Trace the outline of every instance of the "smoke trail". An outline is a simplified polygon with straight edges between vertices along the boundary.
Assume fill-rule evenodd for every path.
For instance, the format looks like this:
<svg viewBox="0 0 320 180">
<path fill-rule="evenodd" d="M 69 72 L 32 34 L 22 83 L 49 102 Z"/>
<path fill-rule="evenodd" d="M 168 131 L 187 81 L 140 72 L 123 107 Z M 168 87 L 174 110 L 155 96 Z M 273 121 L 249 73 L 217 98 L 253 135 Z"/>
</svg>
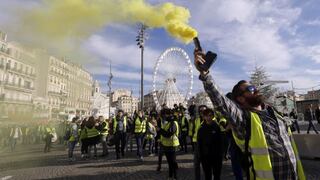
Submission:
<svg viewBox="0 0 320 180">
<path fill-rule="evenodd" d="M 188 21 L 190 17 L 190 12 L 186 8 L 169 3 L 160 4 L 154 6 L 145 2 L 144 0 L 42 0 L 38 6 L 22 13 L 21 15 L 24 31 L 32 32 L 40 37 L 48 38 L 54 42 L 62 40 L 68 42 L 68 39 L 84 39 L 96 32 L 106 27 L 112 23 L 121 23 L 132 24 L 140 22 L 152 28 L 164 28 L 172 36 L 185 43 L 189 43 L 197 34 L 196 30 L 188 25 Z"/>
</svg>

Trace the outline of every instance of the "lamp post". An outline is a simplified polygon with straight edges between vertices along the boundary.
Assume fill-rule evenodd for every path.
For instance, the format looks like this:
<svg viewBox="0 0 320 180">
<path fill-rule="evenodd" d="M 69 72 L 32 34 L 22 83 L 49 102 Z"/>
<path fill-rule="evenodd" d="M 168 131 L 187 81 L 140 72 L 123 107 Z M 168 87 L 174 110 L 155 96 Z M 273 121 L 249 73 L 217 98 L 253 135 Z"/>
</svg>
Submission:
<svg viewBox="0 0 320 180">
<path fill-rule="evenodd" d="M 147 26 L 143 25 L 145 24 L 140 24 L 139 27 L 138 36 L 136 36 L 136 39 L 138 47 L 141 49 L 141 85 L 140 83 L 141 87 L 140 86 L 141 90 L 140 89 L 141 96 L 141 110 L 143 110 L 144 102 L 144 98 L 143 94 L 144 96 L 143 84 L 144 74 L 143 69 L 144 69 L 143 65 L 143 61 L 144 45 L 144 41 L 146 40 L 146 36 L 145 31 L 147 27 Z"/>
<path fill-rule="evenodd" d="M 108 114 L 110 120 L 111 103 L 111 92 L 112 88 L 111 90 L 112 86 L 112 79 L 113 77 L 111 69 L 111 61 L 110 63 L 110 70 L 109 74 L 110 72 L 109 77 L 108 83 L 109 91 L 109 103 Z"/>
</svg>

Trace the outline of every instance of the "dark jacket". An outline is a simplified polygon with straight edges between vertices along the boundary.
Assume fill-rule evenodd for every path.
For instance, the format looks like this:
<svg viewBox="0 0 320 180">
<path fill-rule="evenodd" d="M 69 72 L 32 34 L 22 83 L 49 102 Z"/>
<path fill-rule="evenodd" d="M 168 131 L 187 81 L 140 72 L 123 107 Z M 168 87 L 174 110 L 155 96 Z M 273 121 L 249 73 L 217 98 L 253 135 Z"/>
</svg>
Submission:
<svg viewBox="0 0 320 180">
<path fill-rule="evenodd" d="M 207 159 L 213 160 L 222 158 L 222 154 L 221 137 L 221 132 L 218 124 L 214 121 L 213 123 L 209 124 L 203 123 L 200 128 L 198 132 L 197 140 L 198 144 L 200 159 L 201 160 Z"/>
</svg>

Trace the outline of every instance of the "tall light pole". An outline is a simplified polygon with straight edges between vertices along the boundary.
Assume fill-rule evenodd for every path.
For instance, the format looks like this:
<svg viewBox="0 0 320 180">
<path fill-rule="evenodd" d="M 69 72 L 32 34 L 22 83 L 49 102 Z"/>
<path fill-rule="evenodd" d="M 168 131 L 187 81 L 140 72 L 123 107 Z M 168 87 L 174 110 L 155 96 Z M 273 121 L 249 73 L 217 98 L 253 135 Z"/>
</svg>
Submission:
<svg viewBox="0 0 320 180">
<path fill-rule="evenodd" d="M 141 49 L 141 85 L 140 83 L 141 87 L 140 86 L 141 90 L 141 92 L 140 90 L 141 96 L 141 110 L 143 110 L 144 102 L 144 93 L 143 86 L 144 88 L 143 83 L 144 73 L 143 69 L 144 69 L 143 65 L 143 61 L 144 45 L 144 41 L 146 40 L 146 36 L 145 31 L 147 27 L 147 26 L 143 25 L 145 24 L 140 24 L 139 27 L 138 36 L 136 36 L 136 39 L 138 47 Z"/>
<path fill-rule="evenodd" d="M 112 88 L 111 90 L 112 86 L 112 79 L 113 77 L 111 69 L 111 63 L 110 61 L 110 65 L 109 78 L 108 82 L 109 92 L 109 110 L 108 108 L 109 113 L 108 111 L 109 118 L 110 120 L 111 105 L 111 92 Z"/>
</svg>

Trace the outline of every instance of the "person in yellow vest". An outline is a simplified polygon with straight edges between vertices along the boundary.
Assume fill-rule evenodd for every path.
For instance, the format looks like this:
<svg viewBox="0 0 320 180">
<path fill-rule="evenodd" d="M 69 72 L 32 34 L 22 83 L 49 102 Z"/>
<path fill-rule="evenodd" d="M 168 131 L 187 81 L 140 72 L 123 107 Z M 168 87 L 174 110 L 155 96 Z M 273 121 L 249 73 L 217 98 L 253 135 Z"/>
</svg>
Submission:
<svg viewBox="0 0 320 180">
<path fill-rule="evenodd" d="M 87 138 L 87 144 L 89 148 L 88 152 L 90 155 L 90 151 L 92 148 L 93 146 L 94 152 L 94 156 L 93 156 L 96 160 L 97 156 L 97 149 L 96 145 L 99 143 L 100 139 L 100 132 L 97 130 L 96 125 L 96 121 L 94 117 L 92 116 L 91 115 L 86 123 L 86 129 L 85 127 Z"/>
<path fill-rule="evenodd" d="M 146 118 L 144 116 L 144 112 L 141 110 L 139 110 L 136 118 L 134 119 L 133 124 L 134 134 L 136 139 L 137 149 L 137 156 L 142 162 L 143 160 L 143 147 L 144 138 L 146 131 Z"/>
<path fill-rule="evenodd" d="M 101 156 L 103 157 L 108 155 L 109 154 L 108 151 L 107 141 L 109 132 L 109 125 L 108 120 L 103 118 L 103 116 L 99 116 L 99 127 L 101 135 L 101 139 L 100 142 L 101 140 L 102 150 L 102 154 Z"/>
<path fill-rule="evenodd" d="M 205 180 L 218 180 L 220 179 L 222 164 L 222 156 L 221 131 L 219 125 L 215 117 L 215 112 L 211 109 L 207 109 L 203 111 L 203 116 L 204 122 L 199 129 L 197 139 L 199 153 L 199 157 L 205 177 Z"/>
<path fill-rule="evenodd" d="M 187 140 L 189 124 L 188 120 L 184 114 L 184 111 L 182 110 L 180 110 L 179 115 L 179 126 L 181 127 L 180 129 L 181 133 L 180 138 L 181 148 L 180 150 L 185 152 L 185 153 L 189 152 L 187 150 Z"/>
<path fill-rule="evenodd" d="M 70 132 L 70 138 L 68 140 L 68 155 L 69 161 L 75 161 L 75 159 L 73 155 L 74 150 L 76 143 L 77 145 L 78 139 L 78 127 L 76 123 L 76 122 L 78 119 L 78 117 L 74 117 L 72 120 L 72 121 L 68 129 Z"/>
<path fill-rule="evenodd" d="M 50 152 L 52 141 L 51 141 L 53 137 L 53 130 L 51 126 L 49 125 L 51 124 L 47 124 L 46 128 L 45 126 L 44 140 L 45 142 L 44 153 Z"/>
<path fill-rule="evenodd" d="M 80 125 L 79 132 L 79 138 L 81 145 L 81 158 L 84 159 L 88 157 L 88 143 L 87 138 L 88 140 L 86 127 L 87 119 L 88 118 L 84 118 L 81 123 Z"/>
<path fill-rule="evenodd" d="M 146 140 L 148 145 L 149 143 L 149 156 L 153 155 L 154 154 L 155 138 L 156 134 L 157 136 L 156 127 L 156 123 L 154 117 L 150 116 L 147 120 L 146 127 Z"/>
<path fill-rule="evenodd" d="M 204 87 L 214 106 L 222 106 L 222 113 L 228 117 L 229 122 L 232 126 L 232 130 L 235 138 L 236 143 L 241 149 L 247 157 L 248 161 L 247 175 L 250 179 L 267 180 L 297 179 L 302 180 L 306 179 L 304 173 L 297 149 L 289 128 L 285 124 L 283 119 L 272 107 L 265 105 L 264 96 L 258 91 L 256 87 L 244 80 L 239 81 L 233 88 L 232 92 L 233 100 L 227 98 L 216 85 L 208 71 L 201 68 L 200 64 L 205 63 L 204 57 L 205 57 L 204 53 L 198 50 L 195 50 L 195 65 L 200 73 L 200 79 L 203 83 Z"/>
<path fill-rule="evenodd" d="M 52 123 L 48 123 L 44 129 L 44 139 L 45 143 L 44 150 L 45 153 L 50 152 L 50 151 L 52 144 L 52 140 L 54 136 L 55 130 L 55 128 L 54 128 Z"/>
<path fill-rule="evenodd" d="M 156 126 L 158 140 L 157 141 L 159 147 L 158 148 L 158 165 L 156 170 L 159 171 L 161 171 L 161 169 L 163 154 L 164 154 L 162 149 L 163 149 L 162 143 L 161 140 L 162 139 L 160 133 L 161 128 L 164 128 L 167 122 L 166 119 L 170 116 L 170 112 L 169 114 L 166 106 L 162 106 L 162 108 L 160 112 L 160 116 L 157 122 L 157 128 Z"/>
<path fill-rule="evenodd" d="M 192 134 L 193 134 L 192 138 L 192 142 L 194 145 L 194 166 L 195 180 L 200 180 L 201 178 L 200 168 L 200 164 L 199 149 L 197 145 L 197 139 L 198 131 L 201 126 L 201 125 L 203 122 L 203 113 L 207 108 L 207 106 L 205 105 L 200 105 L 198 108 L 198 112 L 197 116 L 194 121 L 193 130 Z"/>
<path fill-rule="evenodd" d="M 191 116 L 191 117 L 188 124 L 188 136 L 190 140 L 192 148 L 192 152 L 194 152 L 194 145 L 192 141 L 193 137 L 193 129 L 195 121 L 196 116 L 194 115 L 195 116 Z"/>
<path fill-rule="evenodd" d="M 167 109 L 165 113 L 166 120 L 167 122 L 164 126 L 160 128 L 158 126 L 158 130 L 161 136 L 162 151 L 163 151 L 166 157 L 168 163 L 169 169 L 169 178 L 172 179 L 177 179 L 177 170 L 178 166 L 176 160 L 176 151 L 179 146 L 179 138 L 178 140 L 179 132 L 179 125 L 174 116 L 173 110 Z"/>
<path fill-rule="evenodd" d="M 113 118 L 113 131 L 115 140 L 116 154 L 116 158 L 119 159 L 120 159 L 120 150 L 121 152 L 122 157 L 124 157 L 125 153 L 124 153 L 126 142 L 126 136 L 127 122 L 127 118 L 128 117 L 124 116 L 124 112 L 121 110 L 119 110 L 117 114 L 118 115 Z M 121 151 L 120 148 L 120 143 L 121 145 Z"/>
</svg>

